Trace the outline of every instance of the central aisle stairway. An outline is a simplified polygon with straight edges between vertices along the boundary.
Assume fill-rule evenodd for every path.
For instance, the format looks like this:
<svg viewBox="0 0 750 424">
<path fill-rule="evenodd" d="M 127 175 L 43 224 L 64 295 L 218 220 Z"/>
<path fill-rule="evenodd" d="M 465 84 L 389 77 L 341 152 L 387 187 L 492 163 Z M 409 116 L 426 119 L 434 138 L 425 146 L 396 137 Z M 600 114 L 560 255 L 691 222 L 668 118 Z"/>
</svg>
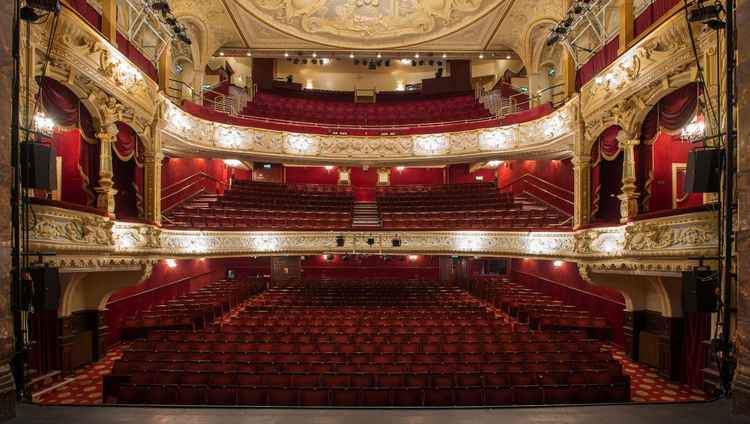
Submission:
<svg viewBox="0 0 750 424">
<path fill-rule="evenodd" d="M 381 228 L 381 222 L 377 202 L 354 202 L 353 206 L 352 221 L 352 228 Z"/>
</svg>

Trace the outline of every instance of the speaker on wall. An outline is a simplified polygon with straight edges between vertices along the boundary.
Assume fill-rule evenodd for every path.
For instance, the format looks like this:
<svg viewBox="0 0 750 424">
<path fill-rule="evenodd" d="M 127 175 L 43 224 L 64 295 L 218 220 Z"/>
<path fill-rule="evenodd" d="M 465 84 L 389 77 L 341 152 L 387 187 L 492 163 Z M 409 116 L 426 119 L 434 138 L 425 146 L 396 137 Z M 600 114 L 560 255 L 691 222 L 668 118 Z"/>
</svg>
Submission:
<svg viewBox="0 0 750 424">
<path fill-rule="evenodd" d="M 56 164 L 56 152 L 53 146 L 40 143 L 21 143 L 21 162 L 25 168 L 22 171 L 23 184 L 27 188 L 41 189 L 49 191 L 56 190 L 57 186 L 56 177 L 57 173 Z"/>
<path fill-rule="evenodd" d="M 705 269 L 695 269 L 697 270 L 682 272 L 682 278 L 683 288 L 682 293 L 683 307 L 683 311 L 687 313 L 692 312 L 717 312 L 718 308 L 719 300 L 717 291 L 719 287 L 719 275 L 717 271 Z"/>
<path fill-rule="evenodd" d="M 59 276 L 59 272 L 58 268 L 43 266 L 45 267 L 32 268 L 28 270 L 33 282 L 33 300 L 34 309 L 38 311 L 44 310 L 49 311 L 58 309 L 60 293 Z"/>
<path fill-rule="evenodd" d="M 721 177 L 720 171 L 721 159 L 721 149 L 701 149 L 688 152 L 688 159 L 687 170 L 684 185 L 684 191 L 687 193 L 710 193 L 719 192 Z"/>
</svg>

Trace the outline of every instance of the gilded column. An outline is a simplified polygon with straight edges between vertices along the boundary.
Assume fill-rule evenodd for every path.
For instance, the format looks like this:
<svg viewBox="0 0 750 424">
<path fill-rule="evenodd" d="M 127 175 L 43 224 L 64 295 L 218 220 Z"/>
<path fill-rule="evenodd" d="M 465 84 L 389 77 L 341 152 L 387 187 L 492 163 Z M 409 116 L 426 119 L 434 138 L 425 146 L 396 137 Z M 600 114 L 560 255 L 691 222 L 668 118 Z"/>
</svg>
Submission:
<svg viewBox="0 0 750 424">
<path fill-rule="evenodd" d="M 638 203 L 638 199 L 640 195 L 636 190 L 636 183 L 637 179 L 635 157 L 635 147 L 640 144 L 640 140 L 636 139 L 622 139 L 618 141 L 623 154 L 623 162 L 621 194 L 617 196 L 620 201 L 620 221 L 624 223 L 635 217 L 639 213 Z"/>
<path fill-rule="evenodd" d="M 144 186 L 144 208 L 145 220 L 156 225 L 161 225 L 161 175 L 163 154 L 160 152 L 147 152 L 144 158 Z"/>
<path fill-rule="evenodd" d="M 576 155 L 572 160 L 574 168 L 574 205 L 573 228 L 577 229 L 590 222 L 590 208 L 591 178 L 591 159 L 590 155 Z"/>
<path fill-rule="evenodd" d="M 115 218 L 115 196 L 117 191 L 114 187 L 113 177 L 112 154 L 112 144 L 115 139 L 115 135 L 105 130 L 95 134 L 100 143 L 100 151 L 99 172 L 98 187 L 94 188 L 97 193 L 97 208 L 101 210 L 106 211 L 109 216 Z"/>
<path fill-rule="evenodd" d="M 619 13 L 619 45 L 618 52 L 621 54 L 628 50 L 630 44 L 633 40 L 634 36 L 634 4 L 633 0 L 619 0 L 617 5 Z"/>
</svg>

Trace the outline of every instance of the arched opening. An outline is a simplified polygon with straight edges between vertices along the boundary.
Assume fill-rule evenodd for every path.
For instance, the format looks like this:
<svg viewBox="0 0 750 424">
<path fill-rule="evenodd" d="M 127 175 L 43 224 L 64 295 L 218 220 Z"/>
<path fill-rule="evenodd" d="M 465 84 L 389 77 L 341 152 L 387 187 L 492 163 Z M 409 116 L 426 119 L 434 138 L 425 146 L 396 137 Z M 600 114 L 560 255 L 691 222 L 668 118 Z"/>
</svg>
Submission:
<svg viewBox="0 0 750 424">
<path fill-rule="evenodd" d="M 616 136 L 622 129 L 618 126 L 611 126 L 602 132 L 594 144 L 591 151 L 592 164 L 591 171 L 591 211 L 592 221 L 611 223 L 618 222 L 620 215 L 620 201 L 617 196 L 621 193 L 623 162 L 623 156 Z"/>
<path fill-rule="evenodd" d="M 118 133 L 115 142 L 112 146 L 113 152 L 112 161 L 114 186 L 117 191 L 115 198 L 115 211 L 118 219 L 143 218 L 143 205 L 142 199 L 144 179 L 143 158 L 144 149 L 142 141 L 136 132 L 129 126 L 122 122 L 117 122 Z"/>
<path fill-rule="evenodd" d="M 690 124 L 697 128 L 705 125 L 698 98 L 700 88 L 697 83 L 690 83 L 663 98 L 651 109 L 641 125 L 640 138 L 641 142 L 637 151 L 637 180 L 638 190 L 641 194 L 639 207 L 641 212 L 656 212 L 665 210 L 698 207 L 703 204 L 703 196 L 699 193 L 687 193 L 683 184 L 686 175 L 688 154 L 698 146 L 690 141 L 687 134 L 682 131 Z"/>
<path fill-rule="evenodd" d="M 45 140 L 55 148 L 58 164 L 59 184 L 56 192 L 48 193 L 36 191 L 37 198 L 56 200 L 75 205 L 93 207 L 96 203 L 95 188 L 98 184 L 100 144 L 95 136 L 95 128 L 92 115 L 73 91 L 58 81 L 46 77 L 39 82 L 40 110 L 55 122 L 55 131 Z"/>
</svg>

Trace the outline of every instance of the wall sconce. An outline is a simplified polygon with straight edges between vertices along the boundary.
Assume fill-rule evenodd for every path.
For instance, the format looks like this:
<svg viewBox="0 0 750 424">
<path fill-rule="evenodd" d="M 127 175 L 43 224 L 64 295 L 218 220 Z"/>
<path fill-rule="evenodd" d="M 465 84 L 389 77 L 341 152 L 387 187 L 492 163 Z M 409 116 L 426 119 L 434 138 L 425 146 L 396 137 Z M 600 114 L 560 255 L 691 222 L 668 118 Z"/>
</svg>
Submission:
<svg viewBox="0 0 750 424">
<path fill-rule="evenodd" d="M 169 268 L 176 268 L 177 264 L 176 260 L 171 258 L 165 260 L 166 264 Z"/>
<path fill-rule="evenodd" d="M 559 268 L 560 267 L 563 265 L 563 261 L 559 260 L 555 260 L 553 263 L 554 266 Z"/>
</svg>

